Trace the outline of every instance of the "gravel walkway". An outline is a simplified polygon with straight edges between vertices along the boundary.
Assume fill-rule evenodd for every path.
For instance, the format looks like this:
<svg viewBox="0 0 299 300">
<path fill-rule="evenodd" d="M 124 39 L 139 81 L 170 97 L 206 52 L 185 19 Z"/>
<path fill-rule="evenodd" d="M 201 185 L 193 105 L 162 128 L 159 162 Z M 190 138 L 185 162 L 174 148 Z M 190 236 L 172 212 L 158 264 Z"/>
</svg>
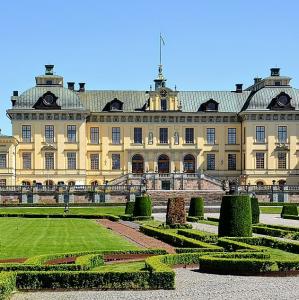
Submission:
<svg viewBox="0 0 299 300">
<path fill-rule="evenodd" d="M 248 299 L 253 300 L 262 300 L 267 299 L 276 300 L 292 300 L 299 299 L 298 277 L 257 277 L 220 275 L 204 274 L 186 269 L 176 269 L 176 289 L 168 291 L 166 290 L 142 291 L 80 291 L 58 292 L 38 292 L 18 293 L 13 296 L 11 300 L 51 300 L 86 300 L 90 299 L 101 300 L 157 300 L 161 299 L 182 300 L 205 300 L 209 299 L 214 300 L 221 300 L 225 299 L 236 300 Z"/>
<path fill-rule="evenodd" d="M 148 248 L 150 249 L 155 248 L 164 249 L 169 253 L 175 253 L 175 248 L 163 242 L 148 236 L 124 224 L 122 224 L 118 222 L 114 222 L 107 219 L 103 219 L 98 221 L 99 223 L 107 228 L 108 228 L 121 235 L 131 241 L 135 243 L 139 246 L 143 248 Z"/>
</svg>

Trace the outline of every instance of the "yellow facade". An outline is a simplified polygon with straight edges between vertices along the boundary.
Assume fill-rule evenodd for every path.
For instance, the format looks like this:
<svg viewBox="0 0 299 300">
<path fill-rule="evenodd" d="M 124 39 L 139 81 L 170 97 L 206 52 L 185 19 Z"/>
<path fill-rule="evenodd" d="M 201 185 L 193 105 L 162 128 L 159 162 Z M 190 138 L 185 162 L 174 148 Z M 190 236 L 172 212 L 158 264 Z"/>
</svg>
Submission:
<svg viewBox="0 0 299 300">
<path fill-rule="evenodd" d="M 19 95 L 15 91 L 12 100 L 12 108 L 7 111 L 12 123 L 12 136 L 9 147 L 7 141 L 0 139 L 1 151 L 8 153 L 9 169 L 8 174 L 0 173 L 0 179 L 6 179 L 6 185 L 39 182 L 56 184 L 60 182 L 80 184 L 102 183 L 130 173 L 204 173 L 217 178 L 236 180 L 244 184 L 270 184 L 284 180 L 288 184 L 299 184 L 299 123 L 299 114 L 298 109 L 299 91 L 289 86 L 289 78 L 273 74 L 268 78 L 256 82 L 253 86 L 243 91 L 238 85 L 236 92 L 187 92 L 175 91 L 165 87 L 165 81 L 161 73 L 155 81 L 156 85 L 154 90 L 142 92 L 114 91 L 86 91 L 83 83 L 77 92 L 71 82 L 67 88 L 63 87 L 63 78 L 52 73 L 49 65 L 46 74 L 36 77 L 37 86 Z M 276 109 L 280 102 L 284 101 L 281 108 Z M 280 80 L 282 85 L 273 87 Z M 291 95 L 288 101 L 286 95 Z M 250 105 L 255 105 L 253 110 Z M 262 142 L 263 132 L 265 137 Z"/>
</svg>

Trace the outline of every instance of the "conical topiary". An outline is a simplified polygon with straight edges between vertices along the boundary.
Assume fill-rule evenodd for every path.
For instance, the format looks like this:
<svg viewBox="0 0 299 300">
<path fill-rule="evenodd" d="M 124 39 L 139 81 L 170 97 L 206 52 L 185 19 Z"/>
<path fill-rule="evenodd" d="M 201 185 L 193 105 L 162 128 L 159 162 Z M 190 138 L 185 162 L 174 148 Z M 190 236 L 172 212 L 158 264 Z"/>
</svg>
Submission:
<svg viewBox="0 0 299 300">
<path fill-rule="evenodd" d="M 137 196 L 135 200 L 135 203 L 133 212 L 133 216 L 135 217 L 146 216 L 150 217 L 152 213 L 152 203 L 151 198 L 147 195 L 143 195 L 141 196 Z"/>
<path fill-rule="evenodd" d="M 252 219 L 252 224 L 256 224 L 260 222 L 259 220 L 260 216 L 260 211 L 258 201 L 258 199 L 254 197 L 255 198 L 251 198 L 251 203 Z"/>
<path fill-rule="evenodd" d="M 204 215 L 204 202 L 203 198 L 199 197 L 193 197 L 192 199 L 191 197 L 189 209 L 188 216 L 194 217 L 198 217 L 202 218 Z"/>
</svg>

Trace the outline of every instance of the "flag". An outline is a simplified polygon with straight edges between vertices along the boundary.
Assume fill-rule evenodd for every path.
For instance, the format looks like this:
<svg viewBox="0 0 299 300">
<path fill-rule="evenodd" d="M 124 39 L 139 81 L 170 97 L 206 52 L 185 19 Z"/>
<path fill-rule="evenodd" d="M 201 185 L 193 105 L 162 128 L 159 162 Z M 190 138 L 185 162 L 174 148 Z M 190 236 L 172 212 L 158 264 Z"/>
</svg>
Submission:
<svg viewBox="0 0 299 300">
<path fill-rule="evenodd" d="M 165 42 L 160 32 L 160 43 L 161 41 L 164 46 L 165 44 Z"/>
</svg>

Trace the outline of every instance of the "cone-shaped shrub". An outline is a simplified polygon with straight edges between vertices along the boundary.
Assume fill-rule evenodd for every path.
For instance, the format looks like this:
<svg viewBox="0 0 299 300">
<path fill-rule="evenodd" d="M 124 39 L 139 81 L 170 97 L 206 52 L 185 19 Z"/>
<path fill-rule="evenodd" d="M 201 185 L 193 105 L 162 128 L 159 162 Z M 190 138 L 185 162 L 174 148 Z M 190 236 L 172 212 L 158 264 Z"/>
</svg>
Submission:
<svg viewBox="0 0 299 300">
<path fill-rule="evenodd" d="M 288 205 L 283 205 L 282 212 L 281 211 L 281 216 L 284 215 L 293 215 L 297 216 L 298 214 L 298 212 L 297 205 L 293 204 L 286 204 Z"/>
<path fill-rule="evenodd" d="M 135 202 L 133 201 L 129 201 L 126 203 L 125 214 L 132 215 L 134 211 Z"/>
<path fill-rule="evenodd" d="M 260 211 L 258 201 L 258 199 L 254 197 L 255 198 L 251 198 L 251 203 L 252 219 L 252 224 L 256 224 L 259 223 Z"/>
<path fill-rule="evenodd" d="M 251 202 L 249 196 L 237 195 L 233 195 L 229 196 L 223 196 L 221 205 L 220 216 L 218 231 L 218 236 L 241 237 L 247 237 L 252 236 L 252 223 L 251 206 Z"/>
<path fill-rule="evenodd" d="M 137 196 L 135 200 L 134 210 L 133 211 L 133 215 L 134 217 L 141 216 L 151 216 L 152 212 L 152 204 L 151 199 L 148 195 L 144 195 L 142 196 Z"/>
<path fill-rule="evenodd" d="M 167 209 L 166 218 L 166 224 L 172 226 L 180 224 L 185 224 L 186 222 L 185 199 L 181 197 L 176 197 L 178 198 L 172 198 L 168 199 Z"/>
<path fill-rule="evenodd" d="M 203 198 L 199 197 L 193 197 L 195 198 L 191 198 L 189 209 L 188 216 L 195 217 L 203 217 L 204 215 L 204 202 Z"/>
</svg>

